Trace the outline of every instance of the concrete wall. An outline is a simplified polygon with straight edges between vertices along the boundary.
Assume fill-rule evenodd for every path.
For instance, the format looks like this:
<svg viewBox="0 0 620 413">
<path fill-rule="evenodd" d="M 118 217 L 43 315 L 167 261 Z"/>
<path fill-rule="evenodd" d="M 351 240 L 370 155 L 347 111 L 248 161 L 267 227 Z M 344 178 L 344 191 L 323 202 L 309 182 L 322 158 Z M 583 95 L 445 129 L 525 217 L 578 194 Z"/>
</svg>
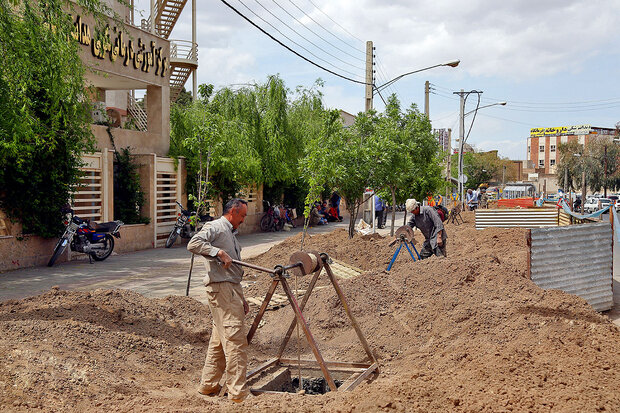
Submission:
<svg viewBox="0 0 620 413">
<path fill-rule="evenodd" d="M 6 235 L 0 236 L 0 272 L 29 267 L 46 265 L 51 256 L 57 240 L 52 238 L 47 240 L 37 236 L 21 235 L 22 229 L 21 224 L 15 223 L 11 223 L 8 219 L 5 220 L 7 227 L 7 232 L 13 235 Z M 67 255 L 66 253 L 58 259 L 58 262 L 63 262 L 67 260 Z"/>
<path fill-rule="evenodd" d="M 154 248 L 153 235 L 154 228 L 152 222 L 148 224 L 134 224 L 122 226 L 120 231 L 121 237 L 120 239 L 115 239 L 115 252 L 123 253 Z"/>
<path fill-rule="evenodd" d="M 170 144 L 168 136 L 149 132 L 145 132 L 116 128 L 110 128 L 117 148 L 120 149 L 129 146 L 132 153 L 141 154 L 156 154 L 159 156 L 167 156 Z M 95 137 L 97 149 L 102 150 L 105 148 L 112 150 L 113 148 L 107 130 L 107 126 L 97 125 L 91 125 L 91 129 Z"/>
</svg>

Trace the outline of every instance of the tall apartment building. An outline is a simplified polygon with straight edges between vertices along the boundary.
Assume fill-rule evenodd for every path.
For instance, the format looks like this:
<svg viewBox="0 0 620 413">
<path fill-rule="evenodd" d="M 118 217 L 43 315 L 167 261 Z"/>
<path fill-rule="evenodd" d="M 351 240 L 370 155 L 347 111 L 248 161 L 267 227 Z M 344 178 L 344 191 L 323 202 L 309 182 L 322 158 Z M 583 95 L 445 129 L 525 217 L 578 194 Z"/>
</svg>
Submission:
<svg viewBox="0 0 620 413">
<path fill-rule="evenodd" d="M 608 137 L 615 134 L 616 130 L 612 128 L 593 127 L 589 125 L 582 125 L 578 126 L 557 127 L 541 128 L 531 128 L 530 135 L 527 140 L 527 167 L 535 169 L 541 173 L 546 174 L 554 174 L 558 157 L 557 153 L 557 148 L 560 143 L 566 143 L 575 141 L 582 145 L 586 145 L 593 139 L 604 136 Z"/>
</svg>

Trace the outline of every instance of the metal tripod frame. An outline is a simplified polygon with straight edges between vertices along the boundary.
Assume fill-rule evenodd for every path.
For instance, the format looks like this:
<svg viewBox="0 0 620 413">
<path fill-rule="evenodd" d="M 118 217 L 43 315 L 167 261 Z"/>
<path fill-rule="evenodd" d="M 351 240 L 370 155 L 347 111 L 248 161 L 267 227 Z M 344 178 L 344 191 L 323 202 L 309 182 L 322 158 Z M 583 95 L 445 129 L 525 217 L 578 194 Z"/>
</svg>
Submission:
<svg viewBox="0 0 620 413">
<path fill-rule="evenodd" d="M 399 245 L 392 258 L 387 268 L 387 271 L 390 271 L 395 261 L 401 250 L 403 245 L 406 247 L 410 255 L 414 262 L 418 260 L 420 260 L 420 256 L 413 242 L 408 241 L 401 233 L 399 241 Z M 417 260 L 416 259 L 408 245 L 411 242 L 411 246 L 415 252 L 417 256 Z"/>
<path fill-rule="evenodd" d="M 245 378 L 249 379 L 272 367 L 282 365 L 296 365 L 298 362 L 306 368 L 319 367 L 331 391 L 347 391 L 353 389 L 373 373 L 379 371 L 379 366 L 360 328 L 349 307 L 347 300 L 334 275 L 330 266 L 330 259 L 327 254 L 320 254 L 320 259 L 324 262 L 315 273 L 299 305 L 286 279 L 290 277 L 286 270 L 300 265 L 278 266 L 273 270 L 251 265 L 238 261 L 233 262 L 266 272 L 271 273 L 273 280 L 247 335 L 248 345 L 255 334 L 278 284 L 281 284 L 295 315 L 281 344 L 276 356 L 249 372 Z M 302 313 L 305 306 L 309 299 L 324 266 L 325 270 L 366 354 L 370 360 L 370 363 L 365 363 L 325 361 L 310 330 L 309 326 Z M 286 359 L 282 357 L 297 323 L 299 324 L 314 354 L 315 360 L 302 360 Z M 330 371 L 346 373 L 351 374 L 338 389 Z M 268 391 L 252 389 L 255 393 Z"/>
</svg>

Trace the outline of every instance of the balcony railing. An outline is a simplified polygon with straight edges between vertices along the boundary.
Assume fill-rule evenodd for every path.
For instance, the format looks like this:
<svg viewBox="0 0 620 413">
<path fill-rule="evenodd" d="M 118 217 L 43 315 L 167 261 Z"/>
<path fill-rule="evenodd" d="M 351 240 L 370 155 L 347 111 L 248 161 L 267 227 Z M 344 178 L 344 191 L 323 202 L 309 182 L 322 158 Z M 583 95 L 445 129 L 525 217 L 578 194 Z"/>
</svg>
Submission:
<svg viewBox="0 0 620 413">
<path fill-rule="evenodd" d="M 185 40 L 170 40 L 170 56 L 171 62 L 173 59 L 178 61 L 181 60 L 197 65 L 198 61 L 197 44 L 193 42 Z"/>
</svg>

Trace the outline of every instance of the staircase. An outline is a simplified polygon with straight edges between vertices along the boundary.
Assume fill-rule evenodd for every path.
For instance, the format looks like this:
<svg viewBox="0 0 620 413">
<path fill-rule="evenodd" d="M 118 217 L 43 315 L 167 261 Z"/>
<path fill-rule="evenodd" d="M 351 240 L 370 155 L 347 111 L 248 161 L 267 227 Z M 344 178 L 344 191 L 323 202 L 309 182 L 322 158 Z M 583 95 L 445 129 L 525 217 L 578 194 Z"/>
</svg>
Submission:
<svg viewBox="0 0 620 413">
<path fill-rule="evenodd" d="M 170 99 L 171 103 L 177 99 L 186 82 L 192 73 L 196 70 L 198 65 L 197 52 L 197 44 L 189 41 L 177 40 L 170 40 Z M 187 1 L 188 0 L 156 0 L 154 7 L 153 14 L 147 19 L 142 19 L 141 26 L 143 30 L 152 31 L 154 23 L 154 32 L 161 37 L 168 39 Z"/>
<path fill-rule="evenodd" d="M 128 113 L 133 119 L 138 130 L 145 132 L 148 130 L 147 114 L 132 95 L 128 93 L 127 109 Z"/>
<path fill-rule="evenodd" d="M 154 7 L 153 14 L 147 19 L 142 19 L 141 25 L 143 30 L 151 31 L 154 17 L 155 27 L 155 33 L 160 36 L 167 39 L 172 31 L 187 1 L 188 0 L 156 0 Z"/>
<path fill-rule="evenodd" d="M 170 76 L 170 101 L 174 102 L 178 97 L 190 75 L 196 70 L 198 65 L 197 44 L 190 41 L 178 40 L 170 40 L 170 63 L 171 67 Z"/>
</svg>

